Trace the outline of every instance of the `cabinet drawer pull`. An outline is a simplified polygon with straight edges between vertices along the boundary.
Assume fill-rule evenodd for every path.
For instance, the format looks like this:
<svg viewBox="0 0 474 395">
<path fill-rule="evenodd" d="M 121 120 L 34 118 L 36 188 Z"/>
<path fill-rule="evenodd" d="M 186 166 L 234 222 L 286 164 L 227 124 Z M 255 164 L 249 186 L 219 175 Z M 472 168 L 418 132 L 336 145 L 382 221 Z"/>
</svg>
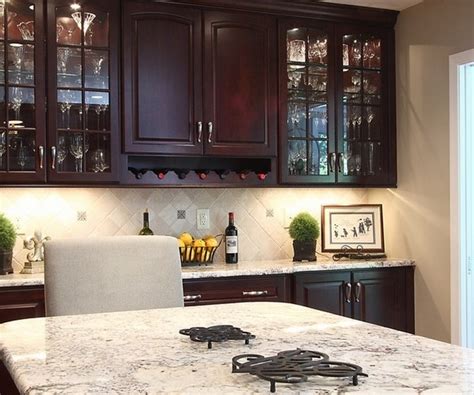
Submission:
<svg viewBox="0 0 474 395">
<path fill-rule="evenodd" d="M 258 291 L 242 291 L 242 296 L 263 296 L 268 295 L 268 290 L 262 290 Z"/>
<path fill-rule="evenodd" d="M 198 123 L 197 121 L 198 133 L 198 140 L 197 138 L 198 143 L 201 143 L 202 141 L 203 123 L 203 122 L 199 121 Z"/>
<path fill-rule="evenodd" d="M 184 301 L 196 301 L 202 299 L 202 295 L 200 294 L 196 294 L 198 295 L 185 295 L 184 297 Z"/>
<path fill-rule="evenodd" d="M 351 303 L 352 283 L 346 283 L 345 286 L 345 299 L 346 303 Z"/>
<path fill-rule="evenodd" d="M 38 148 L 39 152 L 39 156 L 40 160 L 39 167 L 41 169 L 43 169 L 44 165 L 44 148 L 41 144 Z"/>
<path fill-rule="evenodd" d="M 51 154 L 52 158 L 51 167 L 53 170 L 56 168 L 56 151 L 57 151 L 55 146 L 52 146 L 51 149 Z"/>
<path fill-rule="evenodd" d="M 361 285 L 361 283 L 359 282 L 356 283 L 355 292 L 355 302 L 359 303 L 360 301 Z"/>
<path fill-rule="evenodd" d="M 212 122 L 208 122 L 208 143 L 212 143 L 213 126 L 213 123 Z"/>
</svg>

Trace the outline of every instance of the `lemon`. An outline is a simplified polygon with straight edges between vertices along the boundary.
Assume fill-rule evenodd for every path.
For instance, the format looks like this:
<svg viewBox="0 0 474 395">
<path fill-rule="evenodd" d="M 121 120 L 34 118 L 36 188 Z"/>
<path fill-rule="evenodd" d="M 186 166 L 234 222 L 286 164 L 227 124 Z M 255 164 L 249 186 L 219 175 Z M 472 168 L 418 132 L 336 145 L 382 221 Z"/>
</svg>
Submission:
<svg viewBox="0 0 474 395">
<path fill-rule="evenodd" d="M 193 241 L 193 237 L 190 233 L 184 232 L 186 233 L 182 233 L 179 237 L 179 239 L 183 241 L 183 243 L 187 246 L 192 245 Z"/>
<path fill-rule="evenodd" d="M 183 240 L 181 239 L 176 239 L 178 240 L 178 244 L 179 248 L 185 247 L 185 244 Z"/>
<path fill-rule="evenodd" d="M 210 239 L 214 239 L 214 236 L 212 235 L 206 235 L 202 238 L 205 242 L 206 241 Z"/>
<path fill-rule="evenodd" d="M 211 237 L 205 240 L 206 246 L 207 247 L 217 247 L 218 245 L 218 241 L 213 237 Z"/>
<path fill-rule="evenodd" d="M 193 249 L 195 253 L 195 259 L 198 261 L 202 261 L 205 259 L 205 255 L 203 249 L 206 245 L 206 243 L 204 240 L 200 239 L 196 239 L 193 243 Z"/>
</svg>

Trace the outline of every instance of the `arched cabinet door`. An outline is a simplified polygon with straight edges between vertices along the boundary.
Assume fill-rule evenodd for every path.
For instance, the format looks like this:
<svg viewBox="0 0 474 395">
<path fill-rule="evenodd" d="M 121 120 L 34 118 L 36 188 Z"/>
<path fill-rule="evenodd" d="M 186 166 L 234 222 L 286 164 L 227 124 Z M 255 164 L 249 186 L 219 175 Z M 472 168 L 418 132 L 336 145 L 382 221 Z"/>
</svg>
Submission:
<svg viewBox="0 0 474 395">
<path fill-rule="evenodd" d="M 176 7 L 155 3 L 128 2 L 124 3 L 123 49 L 123 72 L 124 148 L 126 153 L 202 154 L 203 122 L 201 118 L 202 76 L 202 42 L 201 38 L 202 14 L 200 10 L 187 7 Z"/>
<path fill-rule="evenodd" d="M 215 155 L 242 156 L 276 156 L 277 118 L 277 66 L 276 19 L 271 16 L 208 11 L 204 15 L 204 76 L 205 153 Z"/>
<path fill-rule="evenodd" d="M 118 51 L 119 6 L 115 0 L 80 0 L 73 2 L 66 0 L 53 0 L 48 2 L 47 30 L 48 36 L 48 181 L 60 183 L 112 183 L 117 181 L 119 172 L 118 158 L 120 146 Z"/>
</svg>

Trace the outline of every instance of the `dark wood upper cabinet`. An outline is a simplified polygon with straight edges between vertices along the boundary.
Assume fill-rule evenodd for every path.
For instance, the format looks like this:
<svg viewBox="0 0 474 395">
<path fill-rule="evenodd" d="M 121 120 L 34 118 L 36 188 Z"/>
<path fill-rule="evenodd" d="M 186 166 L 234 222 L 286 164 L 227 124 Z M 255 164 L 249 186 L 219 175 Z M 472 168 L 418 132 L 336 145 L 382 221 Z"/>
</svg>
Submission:
<svg viewBox="0 0 474 395">
<path fill-rule="evenodd" d="M 120 5 L 114 0 L 103 0 L 99 2 L 90 0 L 76 1 L 72 5 L 70 0 L 47 0 L 48 59 L 48 180 L 57 183 L 113 183 L 119 179 L 119 164 L 118 160 L 120 143 L 118 54 Z"/>
<path fill-rule="evenodd" d="M 204 118 L 206 123 L 205 154 L 237 156 L 276 156 L 277 116 L 277 79 L 276 18 L 270 16 L 235 13 L 204 12 Z"/>
<path fill-rule="evenodd" d="M 197 154 L 202 153 L 202 135 L 203 131 L 201 103 L 202 89 L 201 11 L 197 9 L 169 6 L 161 4 L 126 2 L 124 6 L 123 23 L 123 77 L 124 98 L 123 102 L 124 114 L 124 144 L 125 152 L 136 153 L 164 153 Z"/>
<path fill-rule="evenodd" d="M 46 146 L 45 96 L 46 92 L 44 75 L 45 71 L 44 16 L 44 2 L 40 0 L 13 0 L 1 3 L 0 26 L 0 183 L 45 183 L 47 167 Z"/>
</svg>

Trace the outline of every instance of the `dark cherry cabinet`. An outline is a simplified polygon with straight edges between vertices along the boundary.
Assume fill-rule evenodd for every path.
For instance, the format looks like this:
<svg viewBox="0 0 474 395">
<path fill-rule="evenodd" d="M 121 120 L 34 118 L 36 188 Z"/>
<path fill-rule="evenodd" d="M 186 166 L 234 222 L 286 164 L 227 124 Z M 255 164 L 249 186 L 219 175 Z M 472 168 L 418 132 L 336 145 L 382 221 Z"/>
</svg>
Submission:
<svg viewBox="0 0 474 395">
<path fill-rule="evenodd" d="M 336 314 L 407 332 L 414 333 L 414 301 L 413 282 L 414 267 L 397 268 L 368 269 L 355 271 L 314 272 L 300 273 L 294 274 L 294 283 L 295 303 Z"/>
<path fill-rule="evenodd" d="M 240 13 L 228 13 L 205 11 L 204 16 L 204 117 L 206 125 L 205 154 L 236 156 L 276 156 L 277 119 L 277 52 L 275 39 L 277 23 L 275 17 Z"/>
<path fill-rule="evenodd" d="M 126 152 L 141 153 L 202 154 L 203 129 L 202 112 L 202 13 L 199 9 L 184 7 L 175 7 L 161 4 L 126 1 L 123 7 L 123 108 L 126 115 L 124 119 L 124 148 Z"/>
<path fill-rule="evenodd" d="M 146 3 L 127 1 L 124 6 L 123 22 L 123 91 L 124 121 L 124 149 L 126 153 L 179 154 L 268 157 L 276 155 L 277 117 L 277 55 L 275 38 L 277 22 L 275 17 L 241 13 L 201 10 L 197 8 L 172 6 L 158 3 Z"/>
<path fill-rule="evenodd" d="M 43 286 L 32 286 L 30 287 L 11 287 L 0 288 L 0 323 L 21 319 L 41 317 L 45 315 L 44 295 Z"/>
<path fill-rule="evenodd" d="M 396 147 L 394 71 L 394 40 L 393 27 L 367 27 L 339 23 L 329 24 L 313 20 L 281 19 L 280 27 L 280 178 L 283 183 L 292 184 L 370 185 L 379 186 L 396 186 Z"/>
<path fill-rule="evenodd" d="M 341 271 L 343 272 L 316 272 L 300 274 L 296 274 L 294 278 L 294 285 L 295 303 L 331 313 L 348 317 L 352 317 L 351 300 L 352 296 L 350 291 L 351 283 L 351 272 Z"/>
<path fill-rule="evenodd" d="M 231 277 L 183 280 L 184 296 L 185 306 L 208 304 L 233 303 L 235 302 L 256 301 L 266 301 L 291 302 L 291 277 L 287 275 L 271 275 L 267 276 L 253 276 Z"/>
</svg>

